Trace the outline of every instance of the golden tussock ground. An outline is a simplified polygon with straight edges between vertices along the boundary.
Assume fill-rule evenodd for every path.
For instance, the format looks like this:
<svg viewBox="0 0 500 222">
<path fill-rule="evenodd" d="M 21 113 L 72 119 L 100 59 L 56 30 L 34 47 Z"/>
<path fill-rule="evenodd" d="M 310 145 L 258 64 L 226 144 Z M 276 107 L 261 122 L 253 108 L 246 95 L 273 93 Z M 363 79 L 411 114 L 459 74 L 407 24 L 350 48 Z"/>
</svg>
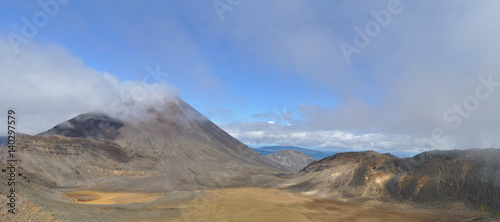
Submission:
<svg viewBox="0 0 500 222">
<path fill-rule="evenodd" d="M 216 221 L 220 222 L 227 221 L 285 221 L 289 222 L 298 221 L 377 221 L 385 222 L 390 221 L 461 221 L 468 220 L 483 216 L 475 213 L 452 211 L 422 209 L 400 204 L 387 204 L 375 202 L 357 203 L 352 203 L 331 199 L 307 196 L 280 189 L 246 188 L 230 188 L 232 189 L 205 190 L 203 194 L 195 199 L 172 203 L 158 198 L 168 195 L 167 193 L 132 193 L 84 191 L 76 191 L 64 194 L 64 196 L 71 198 L 80 203 L 93 204 L 117 204 L 144 203 L 159 199 L 159 202 L 144 205 L 141 210 L 150 214 L 140 216 L 136 213 L 126 220 L 141 221 L 163 221 L 166 216 L 158 216 L 164 211 L 175 210 L 175 214 L 168 220 L 177 221 Z"/>
<path fill-rule="evenodd" d="M 132 193 L 110 192 L 86 191 L 76 191 L 64 194 L 65 197 L 68 197 L 73 199 L 77 202 L 91 204 L 119 204 L 142 203 L 149 202 L 161 197 L 165 195 L 164 193 Z"/>
</svg>

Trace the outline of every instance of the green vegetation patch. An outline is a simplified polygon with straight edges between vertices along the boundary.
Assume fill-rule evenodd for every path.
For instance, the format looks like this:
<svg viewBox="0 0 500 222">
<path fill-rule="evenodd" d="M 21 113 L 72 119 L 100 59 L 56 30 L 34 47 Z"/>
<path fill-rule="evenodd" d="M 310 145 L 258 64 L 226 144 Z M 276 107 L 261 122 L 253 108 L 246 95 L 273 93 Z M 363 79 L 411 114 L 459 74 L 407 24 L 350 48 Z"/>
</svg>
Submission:
<svg viewBox="0 0 500 222">
<path fill-rule="evenodd" d="M 491 206 L 489 205 L 481 204 L 479 208 L 479 210 L 484 211 L 485 211 L 491 208 Z"/>
</svg>

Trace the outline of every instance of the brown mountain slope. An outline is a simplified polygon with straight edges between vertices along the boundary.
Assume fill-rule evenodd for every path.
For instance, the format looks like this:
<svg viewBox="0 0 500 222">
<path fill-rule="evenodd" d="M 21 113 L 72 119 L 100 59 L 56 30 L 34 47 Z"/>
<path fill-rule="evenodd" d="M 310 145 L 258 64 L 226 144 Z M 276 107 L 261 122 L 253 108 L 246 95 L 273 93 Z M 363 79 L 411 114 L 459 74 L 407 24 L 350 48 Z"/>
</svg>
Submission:
<svg viewBox="0 0 500 222">
<path fill-rule="evenodd" d="M 149 109 L 141 116 L 122 121 L 103 114 L 95 113 L 82 114 L 34 137 L 20 134 L 19 146 L 21 147 L 20 157 L 23 161 L 22 166 L 42 183 L 52 186 L 63 187 L 92 187 L 99 190 L 132 190 L 152 192 L 175 190 L 193 190 L 224 187 L 247 186 L 261 186 L 276 180 L 276 175 L 287 169 L 266 159 L 222 130 L 182 100 L 178 99 L 170 99 L 161 106 Z"/>
<path fill-rule="evenodd" d="M 288 150 L 284 150 L 271 154 L 265 155 L 265 157 L 274 162 L 281 165 L 282 166 L 290 171 L 294 173 L 297 173 L 305 167 L 307 166 L 311 163 L 315 161 L 314 159 L 308 156 L 307 155 L 297 151 Z"/>
<path fill-rule="evenodd" d="M 372 151 L 353 153 L 340 153 L 313 163 L 306 167 L 294 178 L 282 185 L 289 189 L 311 194 L 351 198 L 364 198 L 384 200 L 395 200 L 401 202 L 410 202 L 435 207 L 449 207 L 466 206 L 473 209 L 483 207 L 498 211 L 500 207 L 500 149 L 476 149 L 472 150 L 434 151 L 422 153 L 411 158 L 400 159 L 389 154 L 382 154 Z"/>
</svg>

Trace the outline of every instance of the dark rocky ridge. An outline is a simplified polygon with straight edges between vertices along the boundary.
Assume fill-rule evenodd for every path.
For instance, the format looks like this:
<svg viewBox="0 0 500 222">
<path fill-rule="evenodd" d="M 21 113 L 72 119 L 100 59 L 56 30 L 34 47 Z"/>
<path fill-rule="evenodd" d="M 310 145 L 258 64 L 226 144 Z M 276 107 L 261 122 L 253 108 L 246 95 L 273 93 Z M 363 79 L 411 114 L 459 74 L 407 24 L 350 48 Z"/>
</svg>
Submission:
<svg viewBox="0 0 500 222">
<path fill-rule="evenodd" d="M 401 202 L 408 202 L 420 204 L 429 207 L 437 207 L 450 208 L 458 206 L 466 206 L 473 209 L 477 209 L 483 206 L 495 211 L 500 210 L 500 149 L 474 149 L 468 150 L 432 151 L 422 153 L 410 158 L 401 159 L 389 154 L 381 154 L 374 151 L 346 153 L 340 153 L 312 163 L 301 171 L 293 180 L 294 184 L 287 187 L 295 191 L 318 193 L 350 198 L 372 198 L 386 201 L 395 200 Z"/>
<path fill-rule="evenodd" d="M 349 163 L 363 163 L 375 165 L 385 165 L 389 162 L 398 158 L 392 155 L 387 153 L 385 154 L 381 154 L 377 152 L 373 151 L 367 151 L 363 152 L 353 152 L 339 153 L 329 157 L 327 157 L 321 160 L 313 162 L 302 170 L 303 172 L 318 171 L 322 171 L 322 170 Z"/>
<path fill-rule="evenodd" d="M 114 140 L 119 134 L 118 130 L 124 126 L 124 122 L 118 119 L 112 118 L 102 113 L 85 113 L 77 116 L 46 131 L 37 135 L 59 135 L 69 137 L 86 138 L 103 139 Z"/>
</svg>

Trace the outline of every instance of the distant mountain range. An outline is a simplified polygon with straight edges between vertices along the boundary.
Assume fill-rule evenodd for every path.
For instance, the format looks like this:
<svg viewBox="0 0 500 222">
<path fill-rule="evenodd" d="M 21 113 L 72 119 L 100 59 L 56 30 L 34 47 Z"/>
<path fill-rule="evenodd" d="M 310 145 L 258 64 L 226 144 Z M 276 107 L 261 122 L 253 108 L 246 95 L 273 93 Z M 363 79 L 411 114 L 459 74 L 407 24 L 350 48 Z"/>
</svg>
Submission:
<svg viewBox="0 0 500 222">
<path fill-rule="evenodd" d="M 280 151 L 288 150 L 297 151 L 307 155 L 316 160 L 320 160 L 326 157 L 331 156 L 336 154 L 338 152 L 325 152 L 308 149 L 299 147 L 291 146 L 266 146 L 258 148 L 253 148 L 256 152 L 260 154 L 265 156 L 266 155 L 276 153 Z"/>
<path fill-rule="evenodd" d="M 291 150 L 300 152 L 305 154 L 311 157 L 316 160 L 320 160 L 327 157 L 334 155 L 338 153 L 349 152 L 354 152 L 350 149 L 335 149 L 335 151 L 329 150 L 321 151 L 305 148 L 293 146 L 264 146 L 259 148 L 253 148 L 256 152 L 264 156 L 270 154 L 285 150 Z M 420 153 L 419 152 L 405 151 L 388 151 L 380 153 L 389 153 L 397 157 L 402 158 L 412 157 Z M 368 151 L 366 150 L 360 150 L 356 152 Z"/>
</svg>

